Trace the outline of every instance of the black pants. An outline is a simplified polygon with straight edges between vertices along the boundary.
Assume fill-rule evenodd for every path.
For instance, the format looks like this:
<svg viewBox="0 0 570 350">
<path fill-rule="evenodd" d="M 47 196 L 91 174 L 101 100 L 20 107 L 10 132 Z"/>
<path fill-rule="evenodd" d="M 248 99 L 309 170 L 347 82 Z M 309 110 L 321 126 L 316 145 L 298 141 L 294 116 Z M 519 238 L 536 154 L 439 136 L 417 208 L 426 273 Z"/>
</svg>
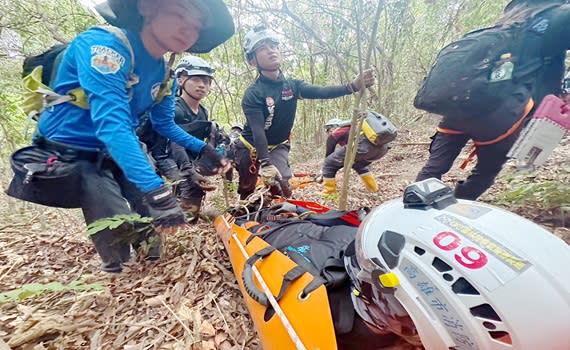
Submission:
<svg viewBox="0 0 570 350">
<path fill-rule="evenodd" d="M 99 219 L 111 217 L 120 214 L 127 215 L 137 213 L 142 216 L 150 216 L 147 207 L 142 201 L 142 194 L 133 184 L 128 181 L 120 169 L 114 164 L 102 167 L 93 162 L 81 161 L 82 167 L 82 192 L 80 196 L 81 205 L 86 224 L 88 225 Z M 158 258 L 160 254 L 160 237 L 148 224 L 134 224 L 126 222 L 116 228 L 106 228 L 92 235 L 91 238 L 102 261 L 102 270 L 108 272 L 120 272 L 122 263 L 129 261 L 131 246 L 137 249 L 145 242 L 146 249 L 145 256 L 150 259 Z"/>
<path fill-rule="evenodd" d="M 455 189 L 455 194 L 457 198 L 475 200 L 493 185 L 495 179 L 501 170 L 503 165 L 507 160 L 506 155 L 516 140 L 520 132 L 520 129 L 502 141 L 494 144 L 476 147 L 477 160 L 477 164 L 465 181 L 458 183 Z M 454 135 L 437 132 L 432 138 L 432 142 L 430 146 L 430 154 L 428 160 L 417 176 L 416 181 L 420 181 L 432 177 L 441 179 L 442 175 L 448 172 L 462 149 L 470 138 L 467 134 Z"/>
<path fill-rule="evenodd" d="M 235 147 L 235 161 L 239 176 L 238 192 L 242 200 L 248 197 L 255 189 L 258 176 L 259 162 L 255 161 L 255 171 L 253 172 L 251 156 L 249 149 L 240 141 L 237 141 Z M 289 180 L 292 176 L 292 172 L 289 163 L 288 158 L 290 147 L 287 143 L 278 145 L 269 152 L 269 157 L 270 161 L 279 171 L 282 177 L 283 178 L 279 181 L 284 197 L 291 197 L 291 189 L 289 184 Z"/>
<path fill-rule="evenodd" d="M 432 142 L 430 146 L 430 157 L 415 179 L 418 181 L 433 177 L 440 179 L 443 174 L 447 173 L 469 139 L 476 141 L 487 141 L 494 140 L 500 136 L 508 133 L 511 128 L 519 121 L 530 102 L 530 92 L 524 84 L 515 89 L 504 101 L 499 107 L 488 115 L 477 118 L 462 116 L 452 116 L 444 117 L 438 126 L 441 128 L 462 131 L 463 134 L 455 135 L 438 132 L 432 137 Z M 524 122 L 518 128 L 502 141 L 483 146 L 478 146 L 476 151 L 477 157 L 477 164 L 466 180 L 457 184 L 455 194 L 457 198 L 475 200 L 491 186 L 507 160 L 506 155 L 519 136 Z"/>
</svg>

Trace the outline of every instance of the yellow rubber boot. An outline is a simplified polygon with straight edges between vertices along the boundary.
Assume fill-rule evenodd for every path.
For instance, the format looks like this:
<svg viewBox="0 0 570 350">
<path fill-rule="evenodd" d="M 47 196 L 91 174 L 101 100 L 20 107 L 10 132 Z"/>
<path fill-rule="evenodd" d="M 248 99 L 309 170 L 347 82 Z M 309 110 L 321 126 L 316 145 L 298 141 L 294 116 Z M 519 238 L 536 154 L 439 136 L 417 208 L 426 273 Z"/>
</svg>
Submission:
<svg viewBox="0 0 570 350">
<path fill-rule="evenodd" d="M 377 192 L 379 191 L 379 187 L 377 182 L 372 173 L 369 173 L 371 172 L 360 175 L 360 176 L 367 190 L 371 192 Z"/>
<path fill-rule="evenodd" d="M 324 195 L 331 195 L 337 193 L 336 185 L 336 181 L 335 178 L 323 178 L 323 185 L 324 185 L 322 193 Z"/>
</svg>

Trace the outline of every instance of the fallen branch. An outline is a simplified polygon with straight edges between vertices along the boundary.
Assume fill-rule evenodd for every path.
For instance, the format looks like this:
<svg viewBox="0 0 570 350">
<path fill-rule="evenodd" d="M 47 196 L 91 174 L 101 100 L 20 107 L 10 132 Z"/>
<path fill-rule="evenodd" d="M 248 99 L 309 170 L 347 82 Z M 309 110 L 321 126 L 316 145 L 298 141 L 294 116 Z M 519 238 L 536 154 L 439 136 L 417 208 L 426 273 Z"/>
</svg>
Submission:
<svg viewBox="0 0 570 350">
<path fill-rule="evenodd" d="M 192 343 L 193 343 L 197 342 L 193 336 L 192 332 L 186 324 L 180 318 L 166 303 L 163 298 L 160 298 L 160 300 L 163 305 L 179 323 L 182 327 L 188 334 L 191 339 Z"/>
</svg>

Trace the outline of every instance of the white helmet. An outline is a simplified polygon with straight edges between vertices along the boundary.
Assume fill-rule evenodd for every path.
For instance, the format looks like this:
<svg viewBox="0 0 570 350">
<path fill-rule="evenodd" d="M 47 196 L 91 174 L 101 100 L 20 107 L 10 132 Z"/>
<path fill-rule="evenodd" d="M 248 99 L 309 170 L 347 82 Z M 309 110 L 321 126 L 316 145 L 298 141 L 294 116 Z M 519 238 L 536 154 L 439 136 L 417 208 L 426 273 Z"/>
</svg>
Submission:
<svg viewBox="0 0 570 350">
<path fill-rule="evenodd" d="M 178 78 L 181 74 L 189 76 L 196 76 L 196 75 L 213 77 L 215 70 L 203 59 L 199 57 L 191 55 L 187 55 L 182 57 L 175 69 L 175 74 Z"/>
<path fill-rule="evenodd" d="M 416 329 L 423 346 L 428 350 L 452 349 L 509 350 L 545 349 L 554 350 L 568 349 L 570 342 L 570 281 L 568 270 L 570 263 L 570 247 L 563 241 L 534 223 L 507 211 L 482 203 L 455 199 L 452 190 L 434 178 L 410 185 L 405 191 L 403 200 L 389 201 L 372 211 L 360 226 L 355 241 L 355 255 L 346 257 L 345 263 L 356 290 L 353 299 L 357 311 L 366 321 L 402 335 L 412 343 L 417 343 Z"/>
<path fill-rule="evenodd" d="M 256 26 L 246 34 L 243 44 L 244 55 L 247 62 L 251 61 L 254 57 L 255 50 L 259 47 L 262 43 L 269 42 L 278 46 L 280 42 L 275 33 L 268 30 L 264 24 L 260 24 Z"/>
<path fill-rule="evenodd" d="M 230 129 L 231 130 L 239 130 L 240 132 L 243 131 L 243 125 L 238 123 L 237 124 L 233 124 Z"/>
</svg>

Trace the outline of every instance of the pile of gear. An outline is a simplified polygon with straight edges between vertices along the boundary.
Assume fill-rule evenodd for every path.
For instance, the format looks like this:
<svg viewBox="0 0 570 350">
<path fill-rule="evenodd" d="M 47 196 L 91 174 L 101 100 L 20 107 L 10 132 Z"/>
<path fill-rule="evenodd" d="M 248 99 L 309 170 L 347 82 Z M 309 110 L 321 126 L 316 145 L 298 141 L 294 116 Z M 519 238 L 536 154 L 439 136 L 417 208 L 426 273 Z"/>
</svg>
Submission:
<svg viewBox="0 0 570 350">
<path fill-rule="evenodd" d="M 566 349 L 570 339 L 567 327 L 570 322 L 570 283 L 564 267 L 570 264 L 570 246 L 537 225 L 516 215 L 490 205 L 455 198 L 452 189 L 435 178 L 409 185 L 402 199 L 389 201 L 371 211 L 365 209 L 348 212 L 331 210 L 316 203 L 290 200 L 274 205 L 254 208 L 246 214 L 219 216 L 214 223 L 231 259 L 235 274 L 265 348 L 296 349 L 376 349 L 403 341 L 413 347 L 429 349 Z"/>
</svg>

